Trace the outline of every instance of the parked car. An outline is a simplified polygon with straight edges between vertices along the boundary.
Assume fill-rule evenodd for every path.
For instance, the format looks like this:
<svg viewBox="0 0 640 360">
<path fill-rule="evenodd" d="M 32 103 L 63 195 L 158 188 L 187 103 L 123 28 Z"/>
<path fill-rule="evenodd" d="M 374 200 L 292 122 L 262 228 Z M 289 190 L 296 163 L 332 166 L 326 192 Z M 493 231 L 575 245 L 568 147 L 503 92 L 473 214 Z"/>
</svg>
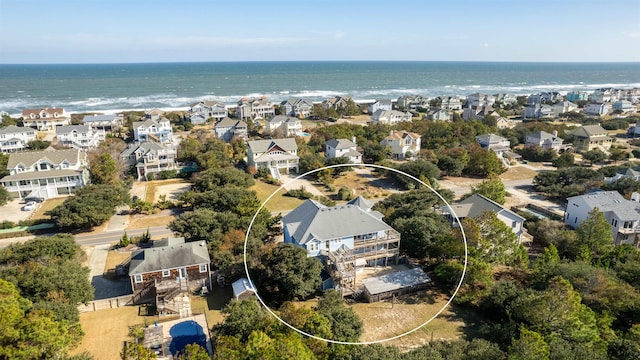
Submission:
<svg viewBox="0 0 640 360">
<path fill-rule="evenodd" d="M 44 201 L 45 200 L 44 197 L 40 197 L 32 196 L 30 197 L 26 197 L 25 200 L 27 203 L 30 202 L 35 202 L 40 203 Z"/>
<path fill-rule="evenodd" d="M 32 201 L 28 202 L 20 209 L 23 211 L 31 211 L 35 209 L 36 207 L 36 202 Z"/>
</svg>

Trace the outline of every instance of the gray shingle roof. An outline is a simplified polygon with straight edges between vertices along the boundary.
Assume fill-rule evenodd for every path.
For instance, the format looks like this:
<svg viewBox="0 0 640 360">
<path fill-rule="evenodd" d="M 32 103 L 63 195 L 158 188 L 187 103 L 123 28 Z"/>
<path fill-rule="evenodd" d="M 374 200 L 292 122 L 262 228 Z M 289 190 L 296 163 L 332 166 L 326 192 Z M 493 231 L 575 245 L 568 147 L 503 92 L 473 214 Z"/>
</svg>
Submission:
<svg viewBox="0 0 640 360">
<path fill-rule="evenodd" d="M 214 128 L 225 127 L 247 128 L 247 123 L 241 120 L 233 119 L 232 119 L 228 117 L 224 117 L 224 118 L 217 122 L 214 126 Z"/>
<path fill-rule="evenodd" d="M 11 175 L 6 176 L 1 179 L 3 181 L 15 181 L 28 180 L 49 178 L 71 176 L 77 176 L 83 174 L 83 170 L 61 169 L 58 170 L 36 171 L 19 173 Z"/>
<path fill-rule="evenodd" d="M 11 153 L 7 164 L 7 169 L 15 168 L 18 164 L 22 164 L 26 167 L 30 167 L 41 159 L 45 159 L 54 164 L 57 165 L 61 163 L 65 160 L 71 164 L 76 164 L 79 160 L 81 151 L 76 149 L 67 149 L 63 150 L 50 150 L 26 152 Z"/>
<path fill-rule="evenodd" d="M 479 194 L 474 194 L 469 197 L 457 203 L 451 205 L 450 207 L 455 213 L 458 218 L 463 218 L 470 217 L 474 218 L 479 216 L 486 211 L 490 211 L 496 213 L 503 212 L 507 212 L 523 220 L 524 221 L 525 219 L 519 215 L 505 208 L 499 204 Z"/>
<path fill-rule="evenodd" d="M 63 135 L 71 133 L 75 131 L 79 133 L 85 133 L 90 131 L 91 127 L 88 125 L 69 125 L 67 126 L 60 126 L 56 127 L 56 134 L 59 135 Z"/>
<path fill-rule="evenodd" d="M 259 153 L 263 153 L 275 146 L 279 146 L 281 148 L 286 151 L 297 151 L 297 145 L 294 138 L 284 138 L 282 139 L 258 140 L 252 140 L 247 142 L 248 146 L 254 154 Z"/>
<path fill-rule="evenodd" d="M 0 134 L 7 134 L 22 133 L 27 132 L 31 133 L 35 133 L 35 130 L 31 128 L 27 127 L 21 127 L 13 125 L 11 125 L 1 128 L 0 129 Z"/>
<path fill-rule="evenodd" d="M 356 146 L 357 145 L 350 140 L 346 139 L 330 139 L 325 142 L 325 145 L 330 146 L 337 149 L 348 149 Z"/>
<path fill-rule="evenodd" d="M 339 205 L 332 207 L 327 207 L 313 200 L 307 200 L 288 214 L 283 217 L 282 221 L 288 232 L 298 244 L 302 245 L 315 238 L 321 240 L 325 240 L 371 233 L 388 230 L 393 230 L 390 226 L 375 217 L 371 214 L 354 205 Z"/>
<path fill-rule="evenodd" d="M 121 157 L 128 157 L 139 149 L 141 149 L 145 155 L 147 152 L 157 152 L 161 150 L 166 150 L 167 147 L 157 143 L 147 142 L 142 143 L 138 143 L 129 145 L 121 154 Z"/>
<path fill-rule="evenodd" d="M 83 123 L 94 122 L 99 122 L 108 121 L 110 122 L 114 120 L 119 117 L 116 115 L 87 115 L 83 117 Z"/>
<path fill-rule="evenodd" d="M 624 199 L 617 191 L 600 191 L 592 193 L 568 198 L 567 200 L 581 198 L 592 209 L 596 207 L 604 213 L 609 212 L 613 212 L 620 220 L 636 220 L 640 219 L 640 203 Z"/>
<path fill-rule="evenodd" d="M 210 259 L 205 241 L 196 241 L 198 242 L 180 243 L 174 243 L 171 245 L 156 247 L 138 250 L 132 253 L 129 274 L 130 276 L 140 274 L 189 266 L 205 264 L 210 264 Z"/>
<path fill-rule="evenodd" d="M 348 202 L 347 204 L 349 205 L 353 205 L 357 206 L 366 211 L 372 208 L 373 204 L 368 200 L 361 196 L 359 196 L 354 199 Z"/>
<path fill-rule="evenodd" d="M 243 277 L 239 279 L 232 283 L 232 287 L 234 296 L 236 299 L 241 295 L 247 292 L 255 293 L 255 287 L 252 282 L 248 279 Z"/>
</svg>

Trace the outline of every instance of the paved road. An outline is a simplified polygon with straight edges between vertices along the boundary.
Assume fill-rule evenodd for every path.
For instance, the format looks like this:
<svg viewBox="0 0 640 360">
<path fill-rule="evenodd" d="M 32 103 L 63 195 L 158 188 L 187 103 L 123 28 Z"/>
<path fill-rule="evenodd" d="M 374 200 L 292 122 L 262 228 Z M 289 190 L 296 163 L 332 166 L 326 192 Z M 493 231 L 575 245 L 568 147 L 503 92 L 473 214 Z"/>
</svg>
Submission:
<svg viewBox="0 0 640 360">
<path fill-rule="evenodd" d="M 109 244 L 117 241 L 123 236 L 123 230 L 111 231 L 98 234 L 84 235 L 79 235 L 75 236 L 77 242 L 81 245 L 91 246 Z M 155 227 L 149 227 L 149 230 L 151 237 L 171 236 L 174 233 L 165 226 L 157 226 Z M 139 229 L 135 229 L 127 230 L 127 234 L 129 237 L 142 235 L 148 228 L 141 228 Z"/>
</svg>

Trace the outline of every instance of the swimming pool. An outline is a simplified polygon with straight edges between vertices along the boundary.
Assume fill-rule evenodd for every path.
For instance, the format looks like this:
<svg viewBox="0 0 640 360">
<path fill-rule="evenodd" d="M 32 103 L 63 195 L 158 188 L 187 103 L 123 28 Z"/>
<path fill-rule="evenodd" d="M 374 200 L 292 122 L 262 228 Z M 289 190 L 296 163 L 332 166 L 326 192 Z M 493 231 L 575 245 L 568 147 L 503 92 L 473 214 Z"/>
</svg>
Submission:
<svg viewBox="0 0 640 360">
<path fill-rule="evenodd" d="M 310 134 L 306 132 L 302 132 L 301 135 L 301 136 L 306 137 L 310 136 Z"/>
<path fill-rule="evenodd" d="M 178 352 L 182 352 L 186 345 L 196 343 L 206 349 L 206 336 L 201 325 L 191 319 L 187 321 L 181 322 L 171 327 L 169 333 L 172 338 L 169 348 L 170 354 L 177 354 Z"/>
</svg>

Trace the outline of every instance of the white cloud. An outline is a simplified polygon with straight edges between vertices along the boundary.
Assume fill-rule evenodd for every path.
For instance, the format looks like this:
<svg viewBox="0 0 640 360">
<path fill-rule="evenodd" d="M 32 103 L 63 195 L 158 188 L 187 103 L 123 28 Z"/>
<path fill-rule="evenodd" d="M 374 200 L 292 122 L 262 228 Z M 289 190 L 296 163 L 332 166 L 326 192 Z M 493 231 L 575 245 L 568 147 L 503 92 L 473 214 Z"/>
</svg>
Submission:
<svg viewBox="0 0 640 360">
<path fill-rule="evenodd" d="M 629 37 L 636 38 L 640 38 L 640 32 L 632 32 L 628 33 L 624 33 Z"/>
<path fill-rule="evenodd" d="M 334 35 L 335 38 L 337 39 L 341 39 L 346 35 L 345 32 L 341 31 L 342 30 L 337 30 Z"/>
<path fill-rule="evenodd" d="M 488 48 L 489 46 L 489 44 L 487 43 L 483 43 L 479 45 L 482 47 Z"/>
</svg>

